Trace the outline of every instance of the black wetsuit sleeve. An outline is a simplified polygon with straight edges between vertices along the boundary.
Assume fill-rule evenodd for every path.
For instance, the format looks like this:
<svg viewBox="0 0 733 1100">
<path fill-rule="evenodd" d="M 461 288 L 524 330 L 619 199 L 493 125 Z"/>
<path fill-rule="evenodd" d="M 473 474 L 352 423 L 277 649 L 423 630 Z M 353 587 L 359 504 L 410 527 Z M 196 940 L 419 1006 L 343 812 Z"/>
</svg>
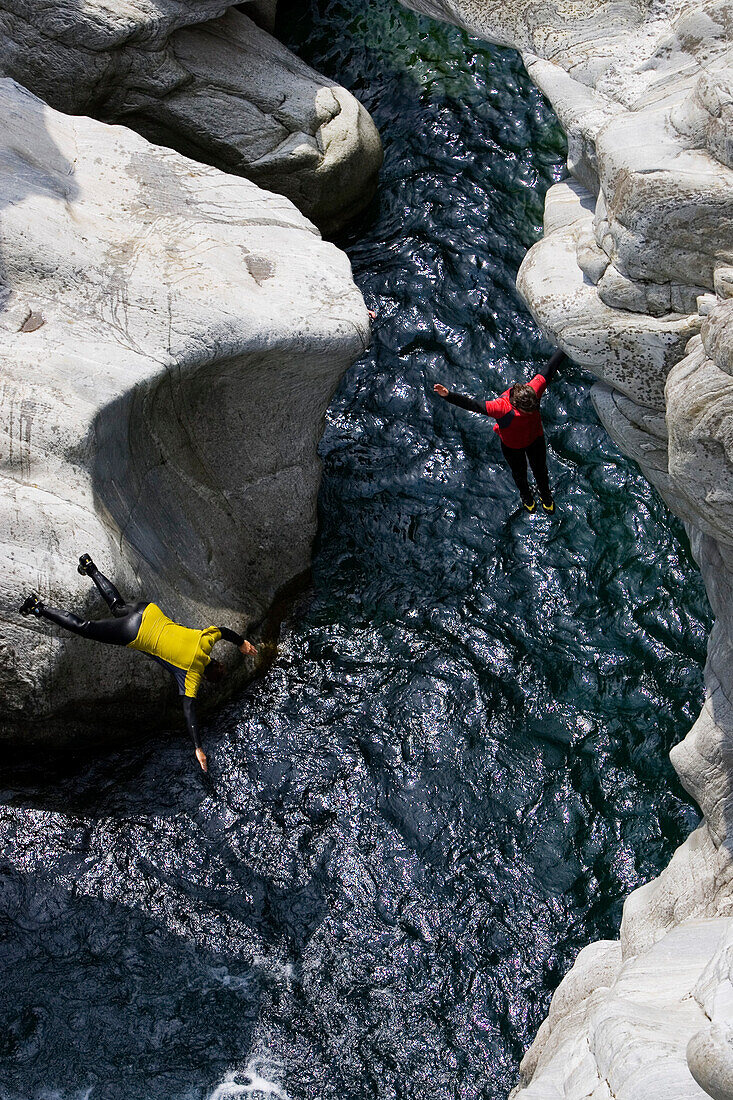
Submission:
<svg viewBox="0 0 733 1100">
<path fill-rule="evenodd" d="M 241 647 L 245 640 L 245 638 L 239 634 L 225 627 L 221 626 L 217 627 L 223 640 L 225 640 L 238 647 Z"/>
<path fill-rule="evenodd" d="M 184 715 L 189 733 L 190 733 L 196 749 L 202 749 L 200 738 L 196 708 L 194 699 L 184 695 L 182 702 Z"/>
<path fill-rule="evenodd" d="M 552 356 L 542 374 L 547 384 L 551 383 L 557 371 L 558 367 L 566 361 L 567 357 L 563 351 L 557 350 Z"/>
<path fill-rule="evenodd" d="M 485 415 L 487 415 L 485 403 L 478 402 L 473 399 L 461 394 L 449 391 L 444 400 L 463 409 Z"/>
</svg>

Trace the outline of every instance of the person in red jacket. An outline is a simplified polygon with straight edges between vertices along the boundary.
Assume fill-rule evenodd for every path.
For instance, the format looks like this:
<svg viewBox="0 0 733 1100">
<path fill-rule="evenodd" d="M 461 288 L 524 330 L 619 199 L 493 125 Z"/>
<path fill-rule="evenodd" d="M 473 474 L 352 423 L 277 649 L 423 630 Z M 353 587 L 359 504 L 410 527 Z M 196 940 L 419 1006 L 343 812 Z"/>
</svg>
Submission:
<svg viewBox="0 0 733 1100">
<path fill-rule="evenodd" d="M 480 402 L 449 390 L 438 382 L 433 388 L 438 395 L 456 406 L 494 418 L 497 422 L 494 427 L 500 438 L 500 445 L 520 494 L 524 508 L 531 513 L 537 508 L 528 481 L 527 461 L 532 469 L 544 511 L 549 514 L 554 513 L 555 505 L 549 483 L 546 458 L 546 446 L 540 412 L 540 401 L 547 386 L 552 380 L 558 367 L 567 358 L 562 351 L 556 351 L 550 359 L 544 373 L 535 375 L 528 384 L 514 383 L 497 399 Z"/>
</svg>

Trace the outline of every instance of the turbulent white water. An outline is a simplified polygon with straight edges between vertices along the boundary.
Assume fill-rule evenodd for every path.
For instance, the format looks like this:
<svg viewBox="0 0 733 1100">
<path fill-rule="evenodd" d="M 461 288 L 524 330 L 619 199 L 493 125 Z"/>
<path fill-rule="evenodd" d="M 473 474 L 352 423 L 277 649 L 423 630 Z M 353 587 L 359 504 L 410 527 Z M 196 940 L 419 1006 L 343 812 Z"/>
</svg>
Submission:
<svg viewBox="0 0 733 1100">
<path fill-rule="evenodd" d="M 271 1078 L 282 1074 L 284 1068 L 281 1062 L 274 1062 L 265 1055 L 251 1058 L 244 1069 L 229 1071 L 224 1078 L 210 1094 L 207 1100 L 235 1100 L 246 1097 L 250 1100 L 267 1100 L 272 1097 L 276 1100 L 291 1100 L 286 1091 Z"/>
</svg>

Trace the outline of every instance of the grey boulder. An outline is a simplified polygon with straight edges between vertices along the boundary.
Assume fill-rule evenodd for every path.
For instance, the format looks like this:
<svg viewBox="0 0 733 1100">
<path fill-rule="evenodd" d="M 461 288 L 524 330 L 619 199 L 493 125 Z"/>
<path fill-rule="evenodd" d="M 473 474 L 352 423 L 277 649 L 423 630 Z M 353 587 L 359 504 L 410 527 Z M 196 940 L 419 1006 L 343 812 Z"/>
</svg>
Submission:
<svg viewBox="0 0 733 1100">
<path fill-rule="evenodd" d="M 27 0 L 0 0 L 0 73 L 14 78 L 59 111 L 127 124 L 151 140 L 286 195 L 325 232 L 335 232 L 366 205 L 373 196 L 383 155 L 379 135 L 368 113 L 348 91 L 316 73 L 227 0 L 123 0 L 113 4 L 98 0 L 49 0 L 40 6 Z"/>
</svg>

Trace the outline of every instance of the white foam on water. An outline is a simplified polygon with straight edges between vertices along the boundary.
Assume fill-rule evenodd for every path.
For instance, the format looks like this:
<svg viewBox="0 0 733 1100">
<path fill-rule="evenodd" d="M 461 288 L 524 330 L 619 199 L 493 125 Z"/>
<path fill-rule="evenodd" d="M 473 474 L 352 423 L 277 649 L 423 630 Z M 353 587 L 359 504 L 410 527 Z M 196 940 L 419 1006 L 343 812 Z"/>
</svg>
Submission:
<svg viewBox="0 0 733 1100">
<path fill-rule="evenodd" d="M 63 1093 L 56 1089 L 52 1090 L 44 1090 L 35 1094 L 36 1100 L 92 1100 L 95 1085 L 92 1085 L 72 1095 Z"/>
<path fill-rule="evenodd" d="M 238 1100 L 238 1098 L 248 1098 L 252 1100 L 290 1100 L 286 1091 L 276 1082 L 267 1078 L 280 1076 L 283 1068 L 282 1063 L 257 1055 L 249 1061 L 244 1069 L 230 1070 L 206 1100 Z"/>
<path fill-rule="evenodd" d="M 294 966 L 290 963 L 281 963 L 269 957 L 261 956 L 254 956 L 252 961 L 253 967 L 258 968 L 285 982 L 288 986 L 294 975 Z"/>
<path fill-rule="evenodd" d="M 253 980 L 253 975 L 251 969 L 242 974 L 233 974 L 224 966 L 219 967 L 208 967 L 207 972 L 212 982 L 216 985 L 236 990 L 247 991 L 251 988 Z"/>
</svg>

